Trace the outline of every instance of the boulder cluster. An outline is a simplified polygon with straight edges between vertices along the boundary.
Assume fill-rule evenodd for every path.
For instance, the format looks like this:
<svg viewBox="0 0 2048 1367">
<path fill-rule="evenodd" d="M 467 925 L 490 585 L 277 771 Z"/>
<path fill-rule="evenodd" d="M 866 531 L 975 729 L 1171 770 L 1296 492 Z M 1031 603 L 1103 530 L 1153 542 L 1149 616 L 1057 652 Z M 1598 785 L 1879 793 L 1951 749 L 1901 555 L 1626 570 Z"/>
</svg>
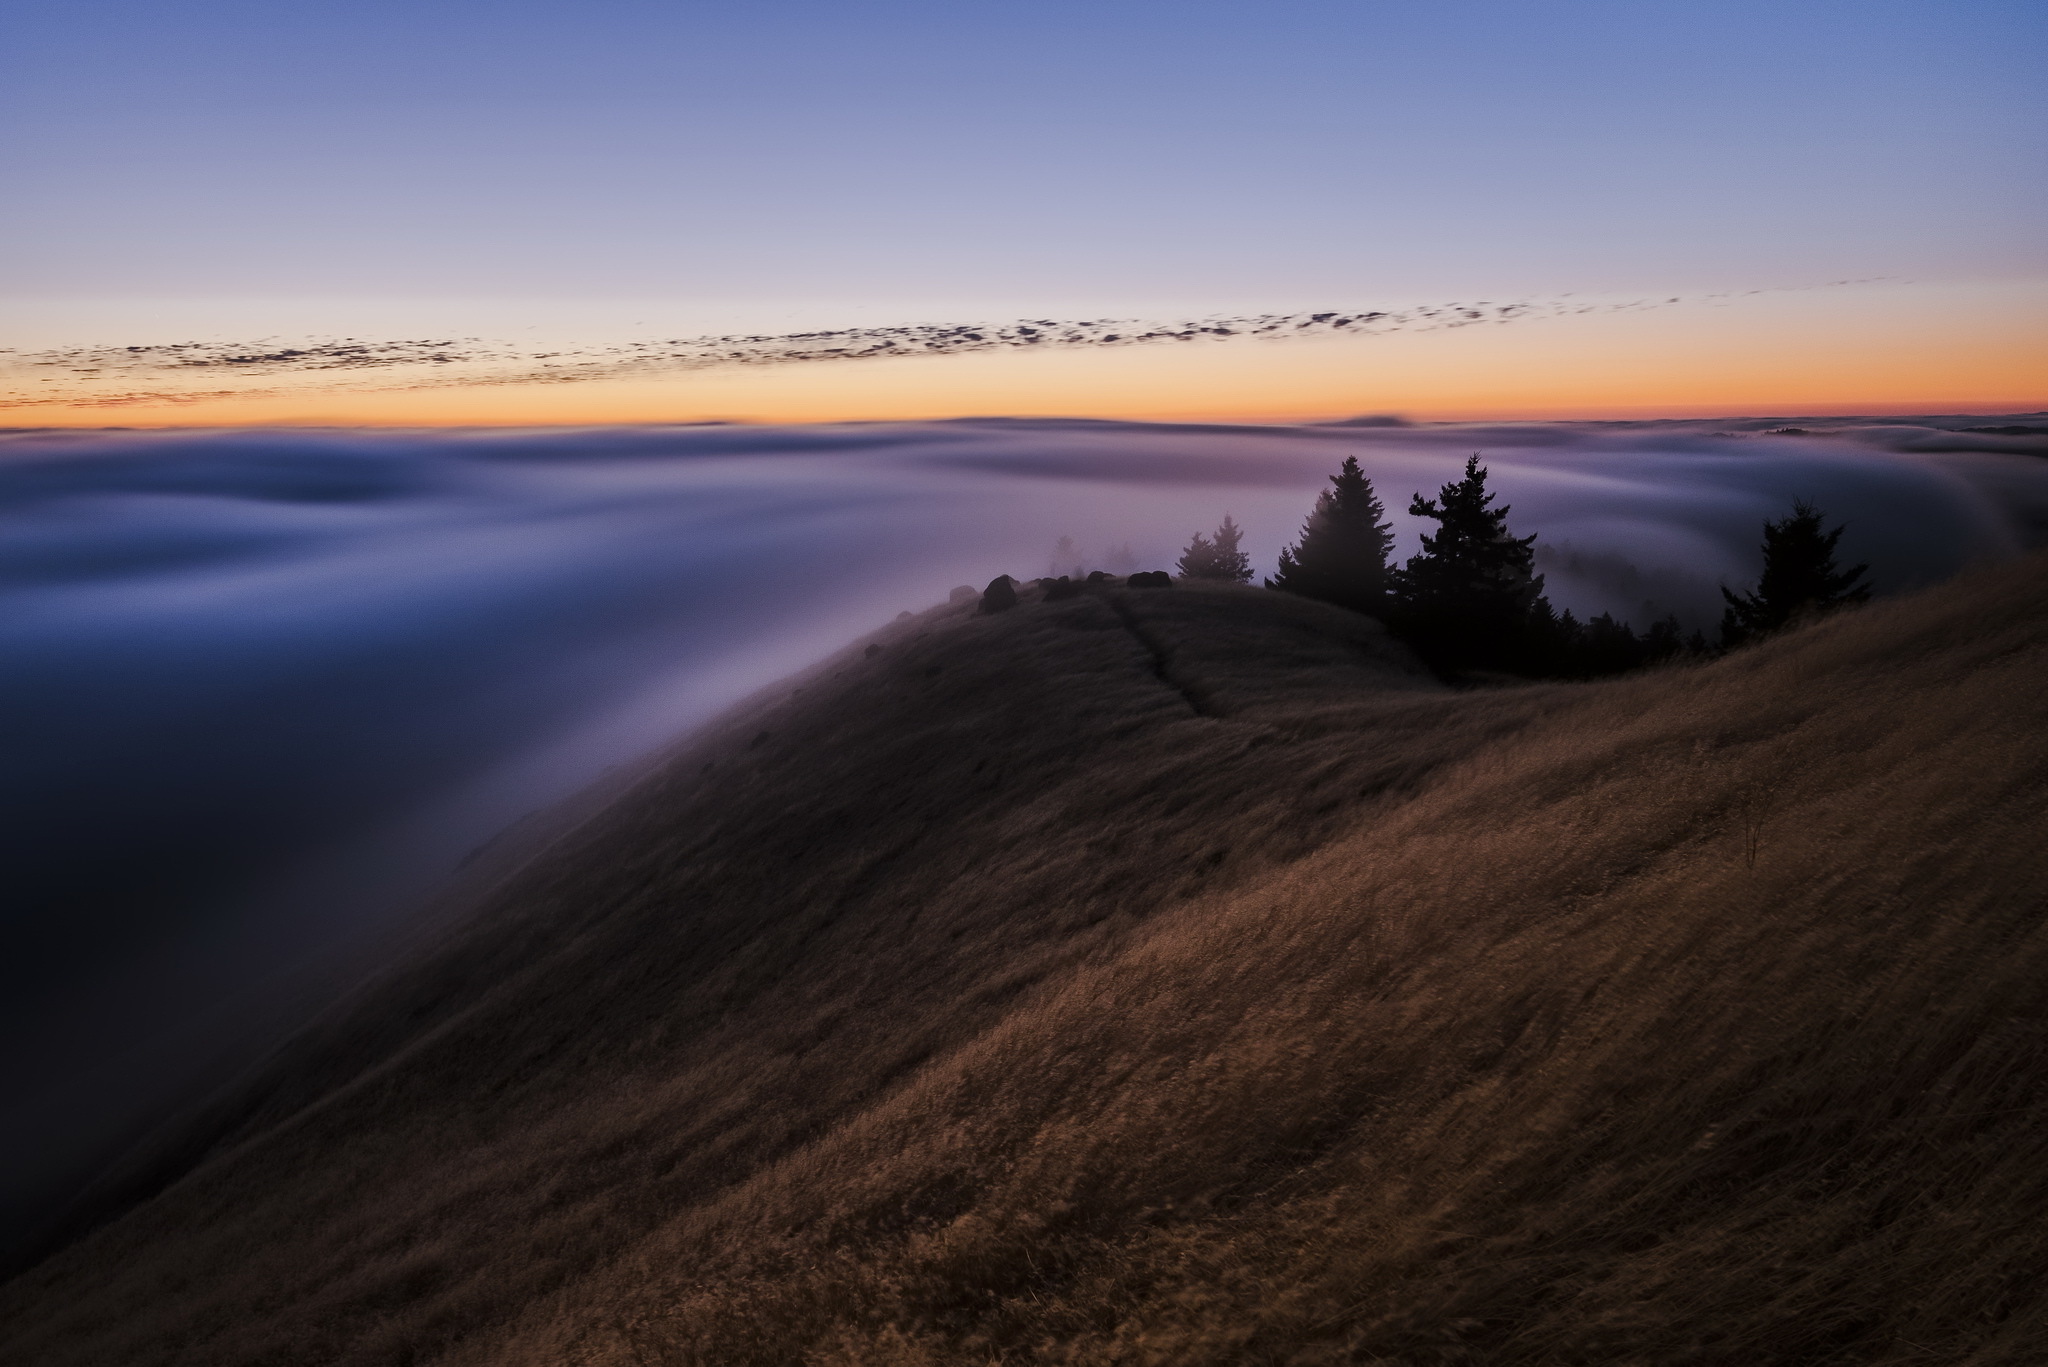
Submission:
<svg viewBox="0 0 2048 1367">
<path fill-rule="evenodd" d="M 1122 579 L 1100 571 L 1091 572 L 1080 582 L 1067 575 L 1037 579 L 1027 586 L 1039 590 L 1041 602 L 1055 602 L 1078 597 L 1087 591 L 1118 587 L 1141 588 L 1170 588 L 1174 584 L 1171 575 L 1164 570 L 1134 573 Z M 978 611 L 984 614 L 998 613 L 1016 607 L 1021 601 L 1018 581 L 1008 575 L 998 575 L 979 596 Z M 950 601 L 963 603 L 972 592 L 969 588 L 965 595 L 956 588 Z"/>
</svg>

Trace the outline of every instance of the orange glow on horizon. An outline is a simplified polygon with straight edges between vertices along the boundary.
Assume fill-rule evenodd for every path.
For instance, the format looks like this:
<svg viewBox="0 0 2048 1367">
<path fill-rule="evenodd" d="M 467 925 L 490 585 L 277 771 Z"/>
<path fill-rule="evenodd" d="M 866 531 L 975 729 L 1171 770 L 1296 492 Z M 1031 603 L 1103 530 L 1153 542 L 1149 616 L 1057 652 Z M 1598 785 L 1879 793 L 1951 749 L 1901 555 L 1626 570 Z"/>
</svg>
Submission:
<svg viewBox="0 0 2048 1367">
<path fill-rule="evenodd" d="M 1654 312 L 1552 318 L 1407 335 L 1306 340 L 1171 343 L 1105 350 L 1015 351 L 704 370 L 548 384 L 454 384 L 407 388 L 295 388 L 140 404 L 12 403 L 0 408 L 0 423 L 16 426 L 106 427 L 295 425 L 390 426 L 594 425 L 722 420 L 773 423 L 939 419 L 981 415 L 1292 422 L 1383 412 L 1427 420 L 1629 418 L 1838 413 L 2015 412 L 2048 408 L 2048 284 L 2008 283 L 1970 286 L 1895 286 L 1822 294 L 1785 293 Z"/>
</svg>

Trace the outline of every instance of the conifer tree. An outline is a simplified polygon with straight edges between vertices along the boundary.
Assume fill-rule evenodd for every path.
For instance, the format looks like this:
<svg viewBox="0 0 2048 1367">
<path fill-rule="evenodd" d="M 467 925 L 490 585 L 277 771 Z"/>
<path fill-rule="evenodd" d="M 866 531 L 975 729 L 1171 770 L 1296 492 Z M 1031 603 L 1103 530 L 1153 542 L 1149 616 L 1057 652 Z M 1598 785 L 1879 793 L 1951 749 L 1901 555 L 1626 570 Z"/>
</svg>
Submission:
<svg viewBox="0 0 2048 1367">
<path fill-rule="evenodd" d="M 1453 668 L 1521 668 L 1530 663 L 1540 625 L 1557 622 L 1542 594 L 1543 577 L 1533 572 L 1535 536 L 1515 538 L 1507 529 L 1508 506 L 1490 507 L 1495 496 L 1485 488 L 1487 472 L 1476 453 L 1466 463 L 1463 479 L 1442 486 L 1437 500 L 1415 495 L 1408 512 L 1437 522 L 1437 530 L 1422 537 L 1422 549 L 1395 577 L 1395 616 L 1401 630 L 1435 665 Z"/>
<path fill-rule="evenodd" d="M 1183 554 L 1177 568 L 1182 579 L 1203 579 L 1242 583 L 1248 582 L 1252 576 L 1249 558 L 1239 547 L 1244 530 L 1227 514 L 1216 530 L 1213 540 L 1197 532 Z"/>
<path fill-rule="evenodd" d="M 1249 583 L 1253 574 L 1248 554 L 1241 550 L 1243 530 L 1227 512 L 1215 535 L 1213 544 L 1217 577 L 1234 583 Z"/>
<path fill-rule="evenodd" d="M 1389 582 L 1387 558 L 1393 539 L 1384 508 L 1354 457 L 1347 457 L 1305 522 L 1298 545 L 1281 551 L 1277 574 L 1265 581 L 1266 587 L 1324 601 L 1376 616 L 1385 615 Z"/>
<path fill-rule="evenodd" d="M 1720 632 L 1724 649 L 1787 625 L 1796 618 L 1868 600 L 1871 589 L 1860 582 L 1869 567 L 1864 563 L 1839 571 L 1833 554 L 1845 526 L 1823 532 L 1824 515 L 1817 507 L 1798 499 L 1790 516 L 1764 524 L 1764 570 L 1755 591 L 1739 595 L 1723 586 L 1722 593 L 1726 603 Z"/>
<path fill-rule="evenodd" d="M 1062 535 L 1057 542 L 1048 572 L 1053 576 L 1068 575 L 1078 577 L 1082 572 L 1080 547 L 1070 535 Z"/>
<path fill-rule="evenodd" d="M 1687 648 L 1681 623 L 1675 614 L 1667 614 L 1664 618 L 1654 621 L 1642 638 L 1645 659 L 1652 662 L 1666 660 L 1685 653 Z"/>
</svg>

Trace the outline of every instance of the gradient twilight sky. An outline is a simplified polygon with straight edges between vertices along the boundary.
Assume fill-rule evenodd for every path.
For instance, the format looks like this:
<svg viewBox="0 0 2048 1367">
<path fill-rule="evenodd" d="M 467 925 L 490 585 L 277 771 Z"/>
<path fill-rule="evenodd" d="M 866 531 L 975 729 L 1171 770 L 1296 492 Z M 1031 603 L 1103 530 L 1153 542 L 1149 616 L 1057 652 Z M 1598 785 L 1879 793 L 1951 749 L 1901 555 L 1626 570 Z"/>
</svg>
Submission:
<svg viewBox="0 0 2048 1367">
<path fill-rule="evenodd" d="M 2016 408 L 2048 403 L 2048 9 L 2021 2 L 1495 3 L 776 3 L 269 3 L 76 0 L 12 8 L 0 28 L 0 349 L 0 423 L 505 422 L 926 417 L 971 412 L 1282 418 L 1392 409 L 1426 416 Z M 1493 327 L 1414 326 L 1280 343 L 1246 339 L 744 366 L 589 365 L 540 377 L 545 356 L 615 357 L 634 342 L 891 325 L 1396 311 L 1478 301 L 1543 306 Z M 339 340 L 462 344 L 367 367 L 248 366 L 245 355 Z M 105 363 L 101 349 L 211 344 L 213 364 Z"/>
</svg>

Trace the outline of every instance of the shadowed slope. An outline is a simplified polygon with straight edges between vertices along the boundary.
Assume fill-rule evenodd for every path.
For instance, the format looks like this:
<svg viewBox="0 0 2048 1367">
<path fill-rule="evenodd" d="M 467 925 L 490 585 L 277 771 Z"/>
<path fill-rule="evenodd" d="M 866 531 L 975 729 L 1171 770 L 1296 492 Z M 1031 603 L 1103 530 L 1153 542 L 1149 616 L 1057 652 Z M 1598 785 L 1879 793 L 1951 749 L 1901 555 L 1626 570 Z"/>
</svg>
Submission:
<svg viewBox="0 0 2048 1367">
<path fill-rule="evenodd" d="M 1468 1361 L 2021 1362 L 2046 1331 L 2048 932 L 2040 922 L 2048 732 L 2048 575 L 2038 560 L 1835 620 L 1712 665 L 1596 685 L 1442 693 L 1361 618 L 1256 590 L 1184 590 L 919 618 L 732 720 L 498 892 L 473 920 L 282 1053 L 184 1181 L 5 1290 L 0 1355 L 34 1362 L 395 1362 Z"/>
</svg>

